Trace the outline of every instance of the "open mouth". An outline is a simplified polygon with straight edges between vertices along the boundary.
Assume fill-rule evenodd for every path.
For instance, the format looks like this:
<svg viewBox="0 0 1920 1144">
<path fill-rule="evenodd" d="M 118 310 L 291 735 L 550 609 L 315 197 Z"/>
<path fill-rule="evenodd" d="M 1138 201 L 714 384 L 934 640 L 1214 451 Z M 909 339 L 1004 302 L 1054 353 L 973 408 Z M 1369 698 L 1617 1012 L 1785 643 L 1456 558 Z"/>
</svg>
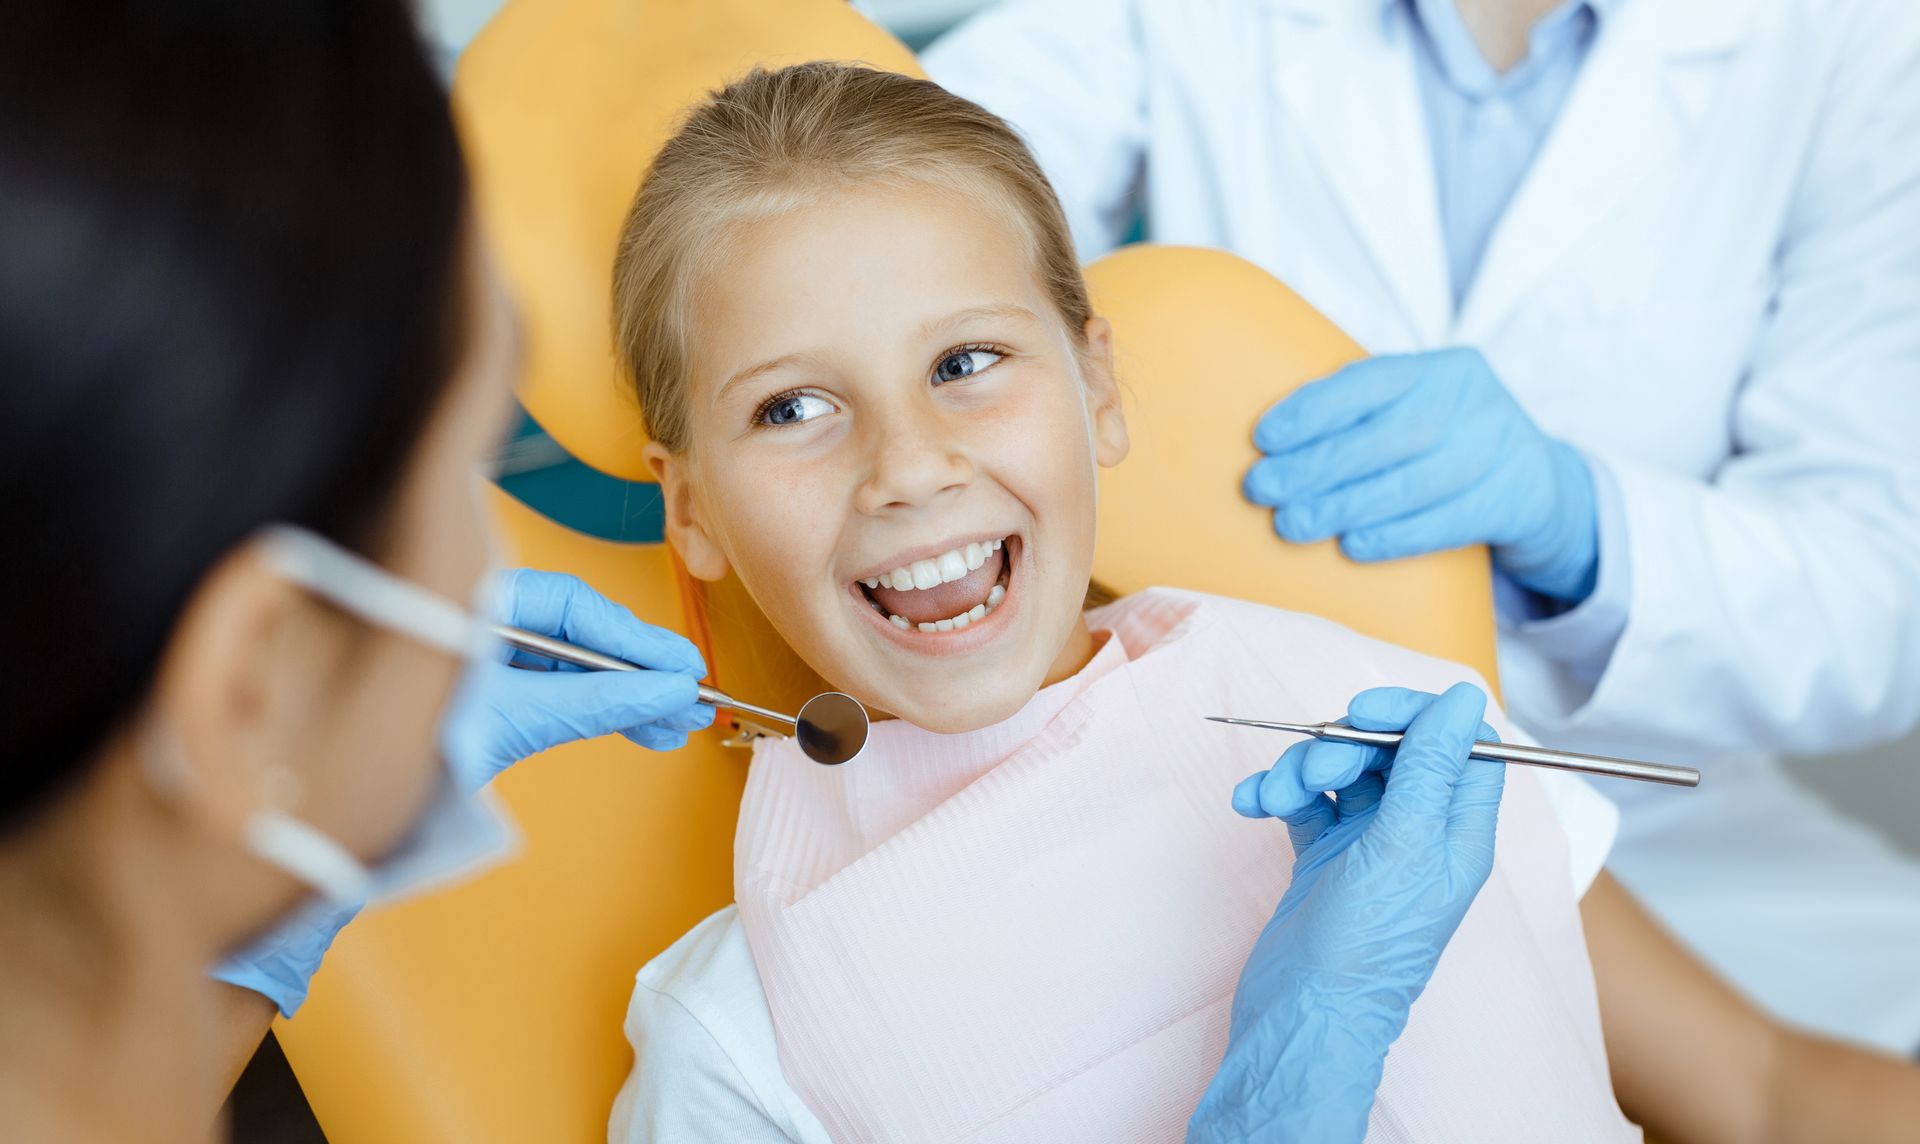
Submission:
<svg viewBox="0 0 1920 1144">
<path fill-rule="evenodd" d="M 1012 564 L 1008 543 L 1017 539 L 1006 537 L 966 544 L 859 581 L 855 585 L 869 605 L 898 630 L 934 634 L 961 631 L 984 619 L 1001 605 L 1007 594 Z"/>
</svg>

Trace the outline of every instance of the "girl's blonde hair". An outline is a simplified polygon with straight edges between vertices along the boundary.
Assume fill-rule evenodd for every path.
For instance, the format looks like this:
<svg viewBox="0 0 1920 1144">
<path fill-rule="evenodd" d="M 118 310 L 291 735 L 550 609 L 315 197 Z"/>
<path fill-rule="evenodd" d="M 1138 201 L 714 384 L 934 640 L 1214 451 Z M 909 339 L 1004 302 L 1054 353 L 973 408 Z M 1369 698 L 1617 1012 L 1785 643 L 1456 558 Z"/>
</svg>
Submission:
<svg viewBox="0 0 1920 1144">
<path fill-rule="evenodd" d="M 655 158 L 629 211 L 620 239 L 614 274 L 614 310 L 618 349 L 631 376 L 649 435 L 675 454 L 686 450 L 689 325 L 696 274 L 703 262 L 721 255 L 730 228 L 795 209 L 837 189 L 860 185 L 915 184 L 988 196 L 1010 212 L 1026 239 L 1034 265 L 1067 329 L 1078 342 L 1092 313 L 1064 213 L 1028 147 L 1002 119 L 930 82 L 850 64 L 808 63 L 775 70 L 757 70 L 716 92 L 695 109 Z"/>
</svg>

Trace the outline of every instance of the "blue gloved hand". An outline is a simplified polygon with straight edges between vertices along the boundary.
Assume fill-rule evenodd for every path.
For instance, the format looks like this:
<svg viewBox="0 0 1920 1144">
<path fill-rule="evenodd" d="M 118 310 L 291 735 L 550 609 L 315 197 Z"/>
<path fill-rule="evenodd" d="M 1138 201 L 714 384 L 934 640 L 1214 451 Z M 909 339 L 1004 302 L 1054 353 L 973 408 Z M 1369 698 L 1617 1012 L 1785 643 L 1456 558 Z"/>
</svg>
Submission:
<svg viewBox="0 0 1920 1144">
<path fill-rule="evenodd" d="M 215 965 L 208 976 L 257 993 L 272 1001 L 281 1014 L 291 1018 L 306 998 L 311 978 L 338 932 L 357 915 L 358 909 L 341 907 L 321 897 L 312 897 L 269 933 Z"/>
<path fill-rule="evenodd" d="M 1471 902 L 1491 872 L 1504 766 L 1467 758 L 1473 739 L 1495 737 L 1482 720 L 1486 697 L 1474 686 L 1460 683 L 1438 698 L 1394 687 L 1364 691 L 1351 702 L 1347 722 L 1369 730 L 1406 730 L 1405 740 L 1394 750 L 1315 740 L 1294 745 L 1271 769 L 1244 780 L 1233 792 L 1234 809 L 1245 816 L 1284 818 L 1297 856 L 1292 880 L 1251 954 L 1235 993 L 1226 1058 L 1189 1123 L 1189 1142 L 1307 1141 L 1329 1144 L 1363 1139 L 1386 1055 Z"/>
<path fill-rule="evenodd" d="M 1410 355 L 1378 357 L 1355 363 L 1302 388 L 1267 411 L 1255 429 L 1255 445 L 1266 456 L 1252 466 L 1243 482 L 1244 494 L 1254 503 L 1273 508 L 1275 530 L 1288 541 L 1303 543 L 1339 537 L 1343 552 L 1357 561 L 1381 561 L 1479 543 L 1490 544 L 1497 567 L 1521 587 L 1557 600 L 1578 604 L 1593 592 L 1598 562 L 1597 513 L 1592 473 L 1578 450 L 1539 431 L 1476 350 L 1451 349 Z"/>
<path fill-rule="evenodd" d="M 475 789 L 521 758 L 563 743 L 618 732 L 644 747 L 666 751 L 684 745 L 688 733 L 711 725 L 715 709 L 697 701 L 697 686 L 706 669 L 698 650 L 682 636 L 644 623 L 573 576 L 528 570 L 501 572 L 498 616 L 507 623 L 598 650 L 652 670 L 637 672 L 590 672 L 521 655 L 470 665 L 440 726 L 440 747 L 457 779 Z M 211 976 L 265 995 L 288 1017 L 298 1009 L 330 943 L 358 911 L 313 898 L 263 938 L 215 966 Z M 509 665 L 516 662 L 553 670 L 531 671 Z"/>
<path fill-rule="evenodd" d="M 522 758 L 561 744 L 617 732 L 643 747 L 664 752 L 685 745 L 688 733 L 710 726 L 716 711 L 697 700 L 698 681 L 707 671 L 697 648 L 680 635 L 639 621 L 628 611 L 571 575 L 522 569 L 502 573 L 499 616 L 506 623 L 593 649 L 651 670 L 636 672 L 592 672 L 514 651 L 504 662 L 475 664 L 468 670 L 441 726 L 441 747 L 457 775 L 477 787 Z M 550 669 L 527 671 L 522 665 Z"/>
</svg>

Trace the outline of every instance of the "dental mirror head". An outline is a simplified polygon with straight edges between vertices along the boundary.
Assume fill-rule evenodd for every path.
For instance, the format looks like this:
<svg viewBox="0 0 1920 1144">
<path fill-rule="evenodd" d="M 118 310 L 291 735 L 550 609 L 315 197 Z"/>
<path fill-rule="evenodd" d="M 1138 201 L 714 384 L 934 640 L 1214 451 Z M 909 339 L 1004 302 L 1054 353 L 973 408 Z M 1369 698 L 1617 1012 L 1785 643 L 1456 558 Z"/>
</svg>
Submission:
<svg viewBox="0 0 1920 1144">
<path fill-rule="evenodd" d="M 825 692 L 809 699 L 796 717 L 736 699 L 715 688 L 701 684 L 698 690 L 699 701 L 756 717 L 757 721 L 791 727 L 803 752 L 813 761 L 826 765 L 838 765 L 857 757 L 867 741 L 870 719 L 860 702 L 841 692 Z M 577 646 L 556 638 L 502 624 L 492 624 L 491 632 L 511 647 L 590 670 L 613 671 L 638 671 L 637 666 L 600 652 Z"/>
<path fill-rule="evenodd" d="M 795 735 L 802 752 L 815 762 L 825 765 L 837 765 L 854 759 L 865 746 L 870 726 L 869 714 L 858 701 L 841 692 L 827 692 L 813 696 L 802 707 L 795 722 Z"/>
</svg>

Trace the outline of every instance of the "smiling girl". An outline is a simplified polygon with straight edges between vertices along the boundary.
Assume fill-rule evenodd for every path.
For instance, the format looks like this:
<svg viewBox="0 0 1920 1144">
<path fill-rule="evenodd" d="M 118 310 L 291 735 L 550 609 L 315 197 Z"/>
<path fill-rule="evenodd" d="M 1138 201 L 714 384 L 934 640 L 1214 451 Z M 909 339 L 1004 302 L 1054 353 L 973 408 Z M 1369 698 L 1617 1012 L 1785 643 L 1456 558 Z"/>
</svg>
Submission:
<svg viewBox="0 0 1920 1144">
<path fill-rule="evenodd" d="M 671 541 L 695 577 L 737 576 L 783 637 L 826 680 L 886 715 L 856 763 L 821 769 L 783 741 L 757 745 L 736 838 L 735 905 L 709 918 L 640 972 L 627 1025 L 637 1062 L 613 1114 L 613 1140 L 1177 1140 L 1226 1045 L 1235 979 L 1294 866 L 1285 831 L 1233 815 L 1234 782 L 1272 762 L 1258 733 L 1210 729 L 1199 717 L 1230 710 L 1338 711 L 1359 690 L 1390 683 L 1438 692 L 1472 674 L 1299 614 L 1158 588 L 1088 612 L 1097 472 L 1128 452 L 1108 325 L 1093 314 L 1060 210 L 1031 156 L 1001 120 L 927 82 L 858 68 L 818 64 L 749 75 L 699 107 L 656 159 L 628 217 L 615 276 L 619 336 L 647 423 Z M 1606 802 L 1570 778 L 1509 774 L 1492 872 L 1393 1049 L 1373 1117 L 1381 1139 L 1634 1139 L 1613 1090 L 1681 1140 L 1739 1135 L 1770 1095 L 1811 1091 L 1777 1075 L 1809 1043 L 1765 1023 L 1670 947 L 1599 872 L 1614 822 Z M 1258 787 L 1256 816 L 1352 780 L 1279 768 Z M 1577 901 L 1586 893 L 1592 964 Z"/>
</svg>

